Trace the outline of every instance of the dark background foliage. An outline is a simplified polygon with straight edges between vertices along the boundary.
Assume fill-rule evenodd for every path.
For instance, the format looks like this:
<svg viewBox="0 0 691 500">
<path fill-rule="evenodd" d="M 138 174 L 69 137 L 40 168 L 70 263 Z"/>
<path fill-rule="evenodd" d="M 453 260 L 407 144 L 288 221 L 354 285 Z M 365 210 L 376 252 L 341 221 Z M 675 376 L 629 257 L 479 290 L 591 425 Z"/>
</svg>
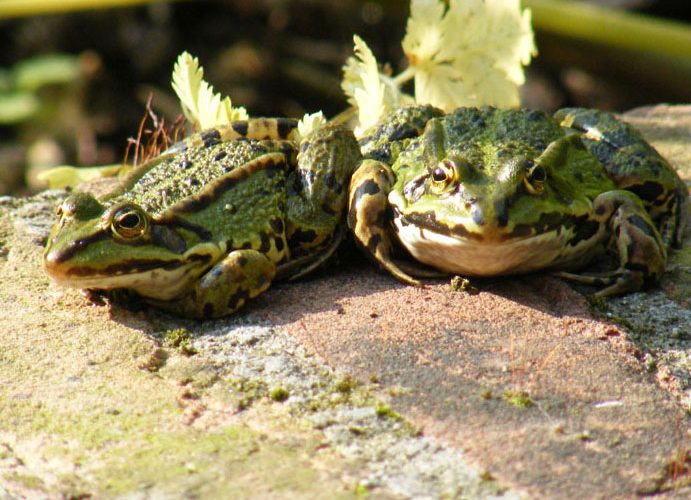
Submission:
<svg viewBox="0 0 691 500">
<path fill-rule="evenodd" d="M 400 45 L 404 32 L 409 2 L 390 0 L 371 1 L 355 0 L 230 0 L 159 3 L 144 6 L 19 18 L 0 22 L 0 67 L 6 68 L 43 54 L 72 54 L 79 59 L 80 76 L 70 83 L 40 88 L 41 112 L 29 120 L 0 126 L 0 193 L 23 193 L 40 188 L 35 182 L 35 171 L 59 163 L 87 165 L 121 162 L 129 138 L 136 135 L 150 95 L 156 114 L 171 123 L 179 113 L 179 106 L 170 86 L 170 76 L 176 56 L 185 49 L 199 58 L 206 71 L 205 77 L 217 90 L 232 97 L 234 103 L 245 106 L 252 116 L 296 116 L 319 110 L 332 117 L 347 106 L 340 88 L 341 67 L 352 50 L 352 35 L 356 33 L 363 37 L 378 57 L 400 71 L 405 65 Z M 689 100 L 677 85 L 657 81 L 653 78 L 632 78 L 630 72 L 607 71 L 617 65 L 603 60 L 599 51 L 537 32 L 539 55 L 527 72 L 528 80 L 523 90 L 524 104 L 549 111 L 568 104 L 619 110 L 650 103 Z M 652 14 L 689 20 L 687 2 L 642 1 L 615 2 Z"/>
</svg>

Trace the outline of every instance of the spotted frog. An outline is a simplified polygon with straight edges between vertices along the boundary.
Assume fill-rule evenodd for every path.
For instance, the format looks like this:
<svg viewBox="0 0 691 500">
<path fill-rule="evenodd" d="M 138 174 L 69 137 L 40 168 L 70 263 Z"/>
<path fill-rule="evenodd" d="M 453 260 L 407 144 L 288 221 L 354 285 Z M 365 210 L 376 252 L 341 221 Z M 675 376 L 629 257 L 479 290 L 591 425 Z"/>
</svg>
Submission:
<svg viewBox="0 0 691 500">
<path fill-rule="evenodd" d="M 348 224 L 365 252 L 395 277 L 406 283 L 421 284 L 417 278 L 438 274 L 416 263 L 394 260 L 394 251 L 400 244 L 417 261 L 445 273 L 478 276 L 512 275 L 550 268 L 564 279 L 599 287 L 599 297 L 633 291 L 658 282 L 666 263 L 668 246 L 681 246 L 689 191 L 672 167 L 630 126 L 601 111 L 576 108 L 562 109 L 552 116 L 533 110 L 501 110 L 490 107 L 460 108 L 448 114 L 427 105 L 400 109 L 365 134 L 360 141 L 364 161 L 350 180 Z M 610 250 L 614 252 L 619 265 L 602 273 L 585 274 L 577 272 Z"/>
<path fill-rule="evenodd" d="M 200 133 L 174 145 L 159 157 L 132 171 L 115 190 L 98 199 L 83 191 L 71 195 L 57 208 L 58 221 L 49 236 L 43 259 L 47 274 L 60 284 L 96 292 L 111 291 L 132 292 L 154 306 L 193 318 L 212 318 L 230 314 L 268 288 L 273 280 L 299 277 L 318 267 L 331 255 L 343 236 L 348 182 L 361 154 L 351 131 L 330 124 L 320 128 L 298 143 L 295 119 L 258 119 L 236 122 Z"/>
</svg>

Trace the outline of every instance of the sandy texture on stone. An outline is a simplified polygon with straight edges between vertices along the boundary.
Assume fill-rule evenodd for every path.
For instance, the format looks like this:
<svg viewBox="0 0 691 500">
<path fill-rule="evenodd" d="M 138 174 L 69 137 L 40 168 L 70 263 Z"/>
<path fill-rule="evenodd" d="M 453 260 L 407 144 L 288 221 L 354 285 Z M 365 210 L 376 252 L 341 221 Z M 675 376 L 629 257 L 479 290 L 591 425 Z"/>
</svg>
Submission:
<svg viewBox="0 0 691 500">
<path fill-rule="evenodd" d="M 543 275 L 483 284 L 478 295 L 451 291 L 447 282 L 420 289 L 403 286 L 375 272 L 355 268 L 338 276 L 337 287 L 332 280 L 317 280 L 265 297 L 261 315 L 284 326 L 305 345 L 337 367 L 350 370 L 365 381 L 374 377 L 390 395 L 393 407 L 424 429 L 425 434 L 441 438 L 466 451 L 502 482 L 540 496 L 624 496 L 655 490 L 665 479 L 667 462 L 685 444 L 687 418 L 671 397 L 659 388 L 639 360 L 640 352 L 617 326 L 592 320 L 584 298 L 563 283 Z M 506 402 L 507 391 L 526 391 L 534 404 L 526 409 Z"/>
</svg>

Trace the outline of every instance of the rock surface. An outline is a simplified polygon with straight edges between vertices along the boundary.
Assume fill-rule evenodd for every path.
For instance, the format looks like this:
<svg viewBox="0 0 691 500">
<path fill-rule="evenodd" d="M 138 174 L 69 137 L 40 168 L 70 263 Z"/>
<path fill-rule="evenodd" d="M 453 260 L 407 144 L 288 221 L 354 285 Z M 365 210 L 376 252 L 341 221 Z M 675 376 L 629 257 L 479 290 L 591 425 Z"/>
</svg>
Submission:
<svg viewBox="0 0 691 500">
<path fill-rule="evenodd" d="M 49 282 L 40 269 L 41 247 L 53 218 L 52 210 L 59 193 L 47 193 L 31 199 L 0 199 L 0 497 L 226 497 L 230 495 L 315 498 L 372 495 L 378 497 L 593 497 L 622 498 L 655 493 L 672 498 L 689 496 L 689 415 L 691 408 L 691 315 L 689 311 L 690 245 L 673 254 L 662 289 L 592 304 L 565 283 L 546 275 L 481 281 L 478 294 L 450 290 L 449 281 L 433 281 L 424 289 L 402 286 L 357 257 L 301 282 L 277 285 L 233 318 L 203 323 L 179 319 L 153 310 L 136 311 L 89 305 L 77 291 L 59 289 Z M 691 108 L 656 107 L 627 114 L 677 167 L 685 179 L 691 179 Z"/>
</svg>

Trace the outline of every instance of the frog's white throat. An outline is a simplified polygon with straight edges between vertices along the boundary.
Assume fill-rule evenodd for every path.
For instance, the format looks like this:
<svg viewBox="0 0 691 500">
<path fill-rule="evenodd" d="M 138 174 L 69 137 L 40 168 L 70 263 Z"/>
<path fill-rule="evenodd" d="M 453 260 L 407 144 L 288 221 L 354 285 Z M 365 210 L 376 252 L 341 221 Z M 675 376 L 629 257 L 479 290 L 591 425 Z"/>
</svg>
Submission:
<svg viewBox="0 0 691 500">
<path fill-rule="evenodd" d="M 502 241 L 486 241 L 439 233 L 430 229 L 404 222 L 400 217 L 395 217 L 393 222 L 400 241 L 415 259 L 439 269 L 452 273 L 474 276 L 489 276 L 526 273 L 552 267 L 557 263 L 564 269 L 584 265 L 596 251 L 595 247 L 600 244 L 602 231 L 593 237 L 571 244 L 573 232 L 564 228 L 553 230 L 533 236 L 509 239 Z"/>
</svg>

